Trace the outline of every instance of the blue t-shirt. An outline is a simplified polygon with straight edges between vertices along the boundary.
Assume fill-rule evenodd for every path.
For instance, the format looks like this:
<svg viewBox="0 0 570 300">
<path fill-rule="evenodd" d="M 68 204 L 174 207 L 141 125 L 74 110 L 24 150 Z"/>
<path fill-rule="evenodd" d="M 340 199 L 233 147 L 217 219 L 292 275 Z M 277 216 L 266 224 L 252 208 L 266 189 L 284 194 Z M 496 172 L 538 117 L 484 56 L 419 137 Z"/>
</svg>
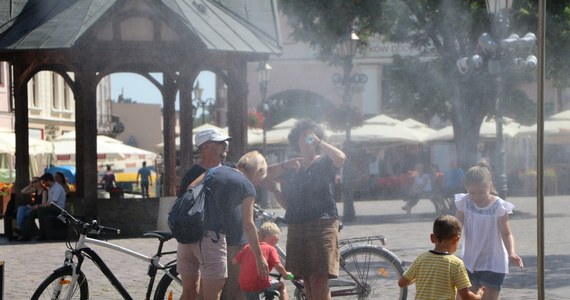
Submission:
<svg viewBox="0 0 570 300">
<path fill-rule="evenodd" d="M 241 215 L 241 204 L 244 199 L 256 196 L 256 191 L 254 186 L 245 175 L 236 169 L 225 166 L 220 166 L 208 170 L 205 178 L 206 182 L 206 187 L 210 189 L 211 193 L 208 197 L 205 206 L 205 218 L 206 228 L 210 230 L 219 230 L 227 235 L 226 239 L 228 245 L 235 245 L 246 244 L 243 234 Z"/>
<path fill-rule="evenodd" d="M 151 175 L 151 169 L 147 167 L 143 167 L 138 170 L 138 174 L 140 175 L 141 180 L 141 184 L 149 183 L 149 179 Z"/>
<path fill-rule="evenodd" d="M 335 180 L 338 168 L 334 166 L 332 160 L 327 156 L 322 156 L 315 160 L 306 170 L 300 169 L 298 173 L 293 170 L 286 171 L 282 176 L 285 181 L 284 194 L 287 201 L 287 208 L 285 218 L 288 223 L 300 223 L 313 220 L 335 218 L 339 216 L 334 197 L 334 190 Z"/>
<path fill-rule="evenodd" d="M 461 188 L 463 184 L 464 172 L 463 170 L 459 168 L 454 168 L 456 169 L 451 169 L 447 170 L 444 174 L 443 182 L 443 186 L 446 188 Z"/>
</svg>

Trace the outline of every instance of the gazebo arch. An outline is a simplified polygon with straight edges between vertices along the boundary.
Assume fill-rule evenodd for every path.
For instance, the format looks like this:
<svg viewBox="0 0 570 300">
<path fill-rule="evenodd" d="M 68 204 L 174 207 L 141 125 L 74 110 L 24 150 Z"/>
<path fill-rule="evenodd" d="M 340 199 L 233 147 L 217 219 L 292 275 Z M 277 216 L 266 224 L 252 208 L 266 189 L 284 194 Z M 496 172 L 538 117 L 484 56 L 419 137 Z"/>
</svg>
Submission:
<svg viewBox="0 0 570 300">
<path fill-rule="evenodd" d="M 28 108 L 27 81 L 40 69 L 52 70 L 60 74 L 71 88 L 75 96 L 76 130 L 77 198 L 84 200 L 87 217 L 94 217 L 96 213 L 97 181 L 96 139 L 96 86 L 104 75 L 119 72 L 133 72 L 145 77 L 160 90 L 163 97 L 164 158 L 165 172 L 164 181 L 165 195 L 175 195 L 175 103 L 177 91 L 180 97 L 181 168 L 186 169 L 192 164 L 192 84 L 201 69 L 210 69 L 222 76 L 228 87 L 229 133 L 234 139 L 229 154 L 230 159 L 236 159 L 245 151 L 247 143 L 247 84 L 246 80 L 247 62 L 266 59 L 268 55 L 279 54 L 281 50 L 276 1 L 248 0 L 249 9 L 236 0 L 61 0 L 57 1 L 31 0 L 26 1 L 4 0 L 5 4 L 0 7 L 0 59 L 12 64 L 14 83 L 16 146 L 16 191 L 20 191 L 29 175 L 28 166 Z M 149 73 L 163 73 L 162 83 L 155 80 Z M 66 72 L 73 72 L 74 78 L 67 76 Z"/>
</svg>

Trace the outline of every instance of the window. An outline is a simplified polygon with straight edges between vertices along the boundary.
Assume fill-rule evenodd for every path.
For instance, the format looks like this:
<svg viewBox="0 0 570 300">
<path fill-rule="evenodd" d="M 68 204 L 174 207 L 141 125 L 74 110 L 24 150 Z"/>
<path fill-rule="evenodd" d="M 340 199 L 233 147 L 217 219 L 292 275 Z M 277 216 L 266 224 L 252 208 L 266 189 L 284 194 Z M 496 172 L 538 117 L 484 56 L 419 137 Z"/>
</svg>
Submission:
<svg viewBox="0 0 570 300">
<path fill-rule="evenodd" d="M 51 83 L 52 108 L 55 110 L 60 110 L 61 108 L 61 102 L 60 104 L 61 99 L 59 97 L 60 93 L 59 92 L 60 86 L 59 88 L 60 77 L 57 73 L 53 72 L 51 74 Z"/>
</svg>

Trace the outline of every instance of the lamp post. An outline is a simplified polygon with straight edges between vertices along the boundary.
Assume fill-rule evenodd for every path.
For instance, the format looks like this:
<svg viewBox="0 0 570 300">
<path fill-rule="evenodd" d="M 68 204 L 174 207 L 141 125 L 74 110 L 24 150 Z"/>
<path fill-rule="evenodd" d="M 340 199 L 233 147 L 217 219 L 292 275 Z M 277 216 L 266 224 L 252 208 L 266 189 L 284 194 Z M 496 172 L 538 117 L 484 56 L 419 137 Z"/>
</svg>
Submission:
<svg viewBox="0 0 570 300">
<path fill-rule="evenodd" d="M 215 100 L 214 98 L 210 98 L 203 100 L 202 97 L 204 89 L 200 87 L 199 82 L 198 80 L 197 82 L 193 89 L 195 98 L 193 101 L 195 104 L 193 108 L 193 118 L 196 117 L 197 113 L 197 109 L 200 108 L 202 109 L 201 113 L 202 119 L 202 125 L 206 123 L 205 114 L 207 105 L 208 106 L 210 106 L 214 104 Z"/>
<path fill-rule="evenodd" d="M 347 146 L 350 142 L 352 124 L 350 110 L 350 104 L 352 101 L 352 81 L 351 74 L 353 66 L 353 59 L 356 54 L 359 37 L 352 30 L 350 34 L 341 40 L 337 47 L 339 57 L 343 60 L 343 73 L 342 77 L 343 93 L 343 105 L 346 109 L 346 121 L 345 119 L 346 140 Z"/>
<path fill-rule="evenodd" d="M 271 70 L 273 68 L 266 62 L 260 62 L 257 69 L 258 75 L 258 80 L 260 88 L 261 100 L 261 110 L 264 118 L 262 127 L 263 133 L 263 139 L 262 150 L 264 155 L 267 155 L 266 150 L 267 145 L 266 144 L 266 134 L 268 126 L 267 122 L 270 109 L 269 104 L 266 99 Z"/>
<path fill-rule="evenodd" d="M 461 74 L 465 74 L 472 69 L 479 69 L 486 64 L 488 69 L 489 74 L 496 77 L 497 86 L 495 104 L 496 140 L 496 146 L 495 155 L 496 159 L 495 170 L 498 175 L 498 180 L 499 196 L 503 199 L 507 199 L 508 187 L 505 142 L 503 134 L 503 126 L 504 122 L 503 109 L 505 99 L 504 80 L 511 70 L 518 71 L 531 71 L 535 69 L 537 64 L 537 59 L 531 52 L 536 42 L 536 36 L 532 33 L 527 33 L 522 39 L 516 34 L 507 35 L 509 30 L 509 11 L 512 6 L 513 0 L 487 0 L 487 12 L 493 15 L 492 26 L 492 34 L 484 33 L 479 37 L 478 42 L 479 47 L 483 50 L 482 56 L 477 54 L 469 58 L 462 58 L 457 61 L 457 66 Z"/>
<path fill-rule="evenodd" d="M 349 34 L 340 40 L 337 46 L 337 53 L 342 61 L 343 67 L 343 74 L 333 74 L 333 82 L 338 85 L 342 85 L 342 108 L 345 113 L 345 122 L 346 140 L 343 148 L 347 155 L 347 159 L 343 167 L 342 176 L 343 198 L 343 204 L 344 210 L 343 217 L 343 221 L 348 222 L 354 222 L 356 217 L 354 206 L 354 188 L 355 184 L 354 180 L 358 177 L 359 172 L 353 162 L 354 158 L 354 153 L 351 148 L 351 132 L 353 113 L 351 106 L 352 99 L 354 93 L 360 91 L 363 87 L 367 80 L 366 74 L 355 74 L 351 75 L 353 67 L 353 59 L 356 54 L 359 38 L 351 28 Z"/>
</svg>

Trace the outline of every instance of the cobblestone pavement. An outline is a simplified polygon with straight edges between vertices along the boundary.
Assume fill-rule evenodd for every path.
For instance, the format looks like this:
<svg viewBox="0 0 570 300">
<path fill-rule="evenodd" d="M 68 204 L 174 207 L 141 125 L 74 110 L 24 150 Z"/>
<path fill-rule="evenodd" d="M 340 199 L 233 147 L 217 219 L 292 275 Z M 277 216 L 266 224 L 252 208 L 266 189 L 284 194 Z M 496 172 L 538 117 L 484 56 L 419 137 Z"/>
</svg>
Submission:
<svg viewBox="0 0 570 300">
<path fill-rule="evenodd" d="M 429 237 L 433 221 L 436 215 L 430 201 L 423 200 L 414 208 L 411 215 L 407 215 L 400 208 L 404 203 L 400 200 L 382 200 L 356 202 L 357 222 L 345 225 L 340 238 L 384 234 L 388 240 L 386 247 L 406 262 L 411 262 L 418 254 L 431 248 Z M 65 242 L 10 242 L 0 237 L 0 260 L 5 261 L 4 280 L 4 299 L 13 300 L 28 299 L 39 284 L 54 269 L 62 265 L 65 248 Z M 558 196 L 545 198 L 545 284 L 546 290 L 545 299 L 568 299 L 570 292 L 570 231 L 568 227 L 570 213 L 569 196 Z M 516 206 L 515 213 L 511 218 L 511 226 L 515 237 L 518 254 L 524 258 L 525 269 L 521 270 L 513 268 L 505 280 L 504 288 L 501 294 L 501 299 L 537 299 L 537 258 L 536 199 L 528 197 L 514 197 L 509 199 Z M 148 280 L 146 263 L 135 258 L 96 246 L 93 246 L 131 293 L 134 299 L 143 299 Z M 122 299 L 92 263 L 86 261 L 84 271 L 88 278 L 92 299 Z M 152 239 L 136 238 L 134 239 L 117 239 L 112 242 L 150 256 L 156 249 L 157 243 Z M 175 250 L 175 242 L 168 242 L 164 250 Z M 283 232 L 281 243 L 285 243 L 286 232 Z M 412 289 L 409 299 L 413 299 L 415 293 Z M 342 202 L 338 206 L 342 213 Z M 282 210 L 274 209 L 279 214 Z"/>
</svg>

